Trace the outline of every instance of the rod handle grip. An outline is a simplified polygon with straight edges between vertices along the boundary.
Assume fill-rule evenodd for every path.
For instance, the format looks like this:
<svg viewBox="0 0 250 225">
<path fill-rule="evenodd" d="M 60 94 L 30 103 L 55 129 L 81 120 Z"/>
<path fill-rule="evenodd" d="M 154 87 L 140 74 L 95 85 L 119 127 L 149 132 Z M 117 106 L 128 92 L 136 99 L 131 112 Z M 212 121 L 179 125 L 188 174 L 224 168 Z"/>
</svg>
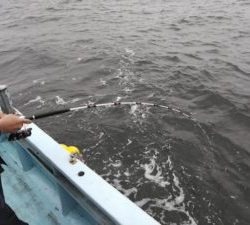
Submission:
<svg viewBox="0 0 250 225">
<path fill-rule="evenodd" d="M 27 117 L 26 118 L 30 120 L 33 120 L 47 117 L 51 116 L 65 113 L 70 111 L 70 108 L 66 108 L 68 109 L 63 109 L 47 112 L 37 114 Z"/>
</svg>

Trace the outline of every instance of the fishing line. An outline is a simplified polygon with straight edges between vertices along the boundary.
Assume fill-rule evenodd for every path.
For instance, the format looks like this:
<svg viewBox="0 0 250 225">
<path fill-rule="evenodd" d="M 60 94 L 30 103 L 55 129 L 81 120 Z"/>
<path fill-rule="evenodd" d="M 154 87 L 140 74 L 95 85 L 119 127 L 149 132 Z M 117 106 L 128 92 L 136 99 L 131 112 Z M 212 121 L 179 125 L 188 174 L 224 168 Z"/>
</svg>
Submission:
<svg viewBox="0 0 250 225">
<path fill-rule="evenodd" d="M 46 112 L 34 114 L 34 115 L 26 117 L 27 119 L 34 120 L 42 118 L 44 118 L 56 115 L 62 114 L 73 111 L 77 111 L 101 107 L 113 107 L 111 106 L 118 107 L 123 105 L 136 106 L 146 106 L 151 107 L 160 108 L 179 114 L 188 119 L 192 120 L 201 131 L 202 133 L 205 137 L 207 141 L 209 147 L 211 148 L 212 144 L 209 137 L 207 133 L 200 123 L 194 118 L 189 114 L 179 109 L 172 107 L 159 104 L 144 102 L 111 102 L 107 103 L 102 103 L 98 104 L 94 103 L 89 104 L 85 104 L 81 106 L 69 108 L 65 108 L 57 110 Z"/>
</svg>

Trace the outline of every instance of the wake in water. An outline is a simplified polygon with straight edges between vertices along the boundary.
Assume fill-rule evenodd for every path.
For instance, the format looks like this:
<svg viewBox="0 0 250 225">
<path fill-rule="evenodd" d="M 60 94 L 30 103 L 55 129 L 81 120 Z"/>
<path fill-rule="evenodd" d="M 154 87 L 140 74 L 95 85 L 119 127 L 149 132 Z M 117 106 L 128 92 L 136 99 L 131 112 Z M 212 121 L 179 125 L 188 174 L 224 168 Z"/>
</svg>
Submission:
<svg viewBox="0 0 250 225">
<path fill-rule="evenodd" d="M 185 117 L 185 113 L 181 116 L 179 109 L 168 111 L 143 105 L 133 105 L 131 106 L 111 107 L 90 109 L 92 112 L 76 112 L 74 116 L 81 116 L 81 124 L 85 124 L 81 128 L 84 133 L 84 141 L 83 154 L 85 155 L 86 163 L 105 179 L 120 191 L 153 216 L 163 224 L 188 224 L 193 225 L 197 224 L 192 210 L 189 203 L 194 200 L 186 198 L 185 189 L 182 184 L 182 179 L 186 179 L 180 171 L 184 170 L 182 166 L 176 169 L 174 160 L 177 149 L 173 146 L 176 140 L 176 134 L 180 132 L 178 135 L 180 140 L 186 139 L 199 145 L 204 147 L 200 151 L 210 152 L 207 140 L 208 136 L 204 137 L 204 130 L 201 130 L 201 125 L 197 126 L 198 122 Z M 183 128 L 178 127 L 179 125 L 168 123 L 168 118 L 170 122 L 172 117 L 182 122 Z"/>
<path fill-rule="evenodd" d="M 80 140 L 85 146 L 81 146 L 86 163 L 111 184 L 163 224 L 188 224 L 192 225 L 197 224 L 195 217 L 194 209 L 190 206 L 198 204 L 196 200 L 191 198 L 187 191 L 190 192 L 184 184 L 191 178 L 186 171 L 187 169 L 182 161 L 186 156 L 188 151 L 193 148 L 197 152 L 195 156 L 200 160 L 204 157 L 211 159 L 211 140 L 202 125 L 189 114 L 176 108 L 165 106 L 160 106 L 149 103 L 132 103 L 130 104 L 121 102 L 114 105 L 112 103 L 104 104 L 96 104 L 90 103 L 91 108 L 86 107 L 85 111 L 79 111 L 69 115 L 71 121 L 73 116 L 80 119 L 76 127 L 84 132 L 84 140 Z M 57 95 L 53 101 L 58 105 L 64 105 L 71 102 L 75 102 L 74 100 L 68 101 Z M 41 103 L 39 96 L 26 104 Z"/>
</svg>

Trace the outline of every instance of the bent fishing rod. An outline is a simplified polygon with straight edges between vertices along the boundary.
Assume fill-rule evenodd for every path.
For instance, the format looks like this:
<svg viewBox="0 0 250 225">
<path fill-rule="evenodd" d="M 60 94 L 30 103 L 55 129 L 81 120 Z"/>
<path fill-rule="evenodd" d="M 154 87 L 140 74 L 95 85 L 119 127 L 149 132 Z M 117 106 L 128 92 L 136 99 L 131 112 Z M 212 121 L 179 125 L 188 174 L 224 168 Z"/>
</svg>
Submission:
<svg viewBox="0 0 250 225">
<path fill-rule="evenodd" d="M 134 106 L 146 106 L 150 107 L 161 108 L 171 112 L 176 113 L 190 120 L 192 120 L 201 131 L 206 138 L 209 145 L 210 147 L 210 140 L 201 124 L 193 117 L 191 116 L 193 115 L 182 110 L 172 107 L 164 105 L 152 103 L 144 102 L 122 102 L 114 101 L 116 102 L 102 103 L 98 104 L 94 103 L 89 104 L 85 104 L 81 106 L 70 108 L 65 108 L 48 112 L 41 113 L 35 114 L 25 118 L 32 120 L 49 117 L 55 115 L 63 114 L 72 111 L 77 111 L 94 108 L 101 107 L 110 107 L 114 106 L 118 107 L 123 105 Z"/>
<path fill-rule="evenodd" d="M 130 105 L 128 106 L 140 105 L 152 107 L 157 107 L 161 108 L 178 113 L 182 115 L 187 118 L 191 119 L 194 121 L 196 121 L 191 115 L 187 114 L 187 113 L 175 108 L 163 105 L 153 103 L 141 102 L 111 102 L 109 103 L 103 103 L 97 104 L 93 103 L 89 104 L 85 104 L 81 106 L 69 108 L 65 108 L 57 110 L 46 112 L 35 114 L 31 116 L 26 117 L 27 119 L 34 120 L 42 118 L 44 118 L 52 116 L 66 113 L 72 111 L 76 111 L 93 108 L 100 107 L 109 107 L 113 106 Z"/>
<path fill-rule="evenodd" d="M 187 113 L 182 110 L 172 107 L 164 105 L 152 103 L 144 102 L 119 102 L 115 101 L 117 102 L 102 103 L 98 104 L 94 103 L 89 104 L 85 104 L 81 106 L 69 108 L 65 108 L 52 111 L 34 114 L 34 115 L 26 117 L 25 118 L 32 120 L 49 117 L 52 116 L 62 114 L 73 111 L 77 111 L 94 108 L 101 107 L 111 107 L 113 106 L 118 107 L 123 105 L 134 106 L 142 106 L 160 108 L 167 110 L 171 112 L 176 113 L 184 117 L 193 121 L 199 128 L 205 137 L 206 137 L 208 145 L 211 146 L 211 142 L 206 132 L 200 123 L 194 118 L 192 116 L 190 113 Z M 26 131 L 21 131 L 20 136 L 17 132 L 17 134 L 12 134 L 14 135 L 13 137 L 9 137 L 9 139 L 14 140 L 22 138 L 24 138 L 31 135 L 31 128 L 30 128 Z"/>
</svg>

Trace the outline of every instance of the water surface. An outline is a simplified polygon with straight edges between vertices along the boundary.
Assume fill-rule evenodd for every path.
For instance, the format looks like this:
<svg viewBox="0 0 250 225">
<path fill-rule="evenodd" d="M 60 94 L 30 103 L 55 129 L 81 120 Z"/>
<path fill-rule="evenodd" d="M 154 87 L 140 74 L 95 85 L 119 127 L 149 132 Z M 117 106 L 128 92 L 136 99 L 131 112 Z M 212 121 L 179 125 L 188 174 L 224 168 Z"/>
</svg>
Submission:
<svg viewBox="0 0 250 225">
<path fill-rule="evenodd" d="M 37 111 L 52 110 L 66 105 L 75 106 L 90 102 L 137 101 L 151 102 L 170 106 L 175 109 L 181 109 L 181 113 L 170 110 L 142 106 L 101 108 L 44 119 L 36 122 L 59 142 L 80 146 L 87 164 L 104 178 L 146 211 L 162 224 L 183 224 L 250 225 L 250 104 L 250 3 L 245 0 L 223 0 L 219 1 L 191 0 L 155 0 L 122 0 L 118 1 L 96 0 L 79 1 L 75 0 L 26 0 L 18 1 L 10 0 L 0 2 L 0 69 L 1 83 L 8 84 L 16 107 L 27 115 Z M 192 114 L 192 118 L 184 116 L 183 112 Z"/>
</svg>

